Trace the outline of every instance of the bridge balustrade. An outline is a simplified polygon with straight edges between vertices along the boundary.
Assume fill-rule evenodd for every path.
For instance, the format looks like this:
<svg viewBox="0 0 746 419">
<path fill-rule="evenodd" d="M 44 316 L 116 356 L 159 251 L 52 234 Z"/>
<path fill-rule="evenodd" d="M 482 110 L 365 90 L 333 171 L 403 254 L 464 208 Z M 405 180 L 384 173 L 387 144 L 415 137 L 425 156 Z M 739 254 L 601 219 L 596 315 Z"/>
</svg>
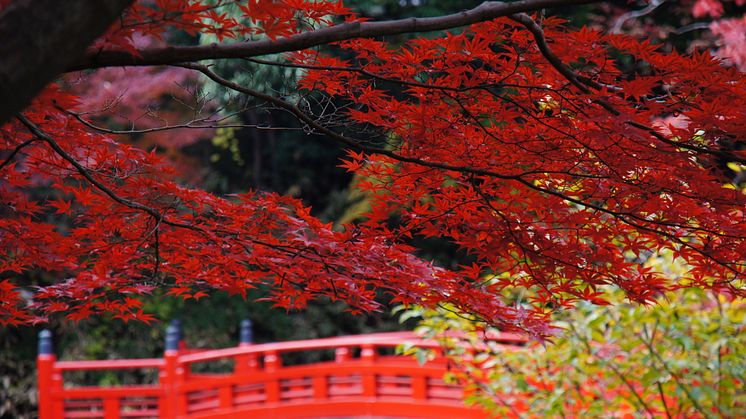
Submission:
<svg viewBox="0 0 746 419">
<path fill-rule="evenodd" d="M 320 418 L 366 416 L 442 419 L 490 417 L 483 410 L 463 404 L 463 389 L 442 379 L 448 368 L 446 360 L 440 357 L 421 365 L 411 357 L 394 355 L 393 348 L 403 344 L 439 350 L 437 342 L 421 339 L 409 331 L 260 344 L 251 343 L 250 324 L 243 323 L 240 346 L 213 350 L 192 350 L 184 348 L 179 330 L 169 327 L 164 358 L 81 361 L 58 361 L 52 349 L 51 333 L 44 331 L 40 334 L 38 363 L 39 419 L 83 418 L 119 419 L 172 418 Z M 64 374 L 83 371 L 112 371 L 131 369 L 158 371 L 158 381 L 154 384 L 111 386 L 71 386 L 65 384 Z M 294 354 L 306 352 L 334 354 L 329 359 L 305 364 L 288 364 L 282 361 Z M 508 347 L 524 343 L 523 337 L 505 334 L 496 338 Z M 204 372 L 214 365 L 229 367 L 227 371 Z"/>
</svg>

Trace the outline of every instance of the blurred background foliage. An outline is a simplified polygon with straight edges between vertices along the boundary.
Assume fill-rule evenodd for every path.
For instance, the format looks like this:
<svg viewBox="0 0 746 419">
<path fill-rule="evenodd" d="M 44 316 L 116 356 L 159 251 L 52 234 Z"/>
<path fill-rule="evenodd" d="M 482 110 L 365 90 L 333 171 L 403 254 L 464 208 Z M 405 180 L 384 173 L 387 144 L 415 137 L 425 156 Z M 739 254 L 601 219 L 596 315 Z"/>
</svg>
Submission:
<svg viewBox="0 0 746 419">
<path fill-rule="evenodd" d="M 255 189 L 297 196 L 312 207 L 312 213 L 326 221 L 354 221 L 365 209 L 365 197 L 356 193 L 351 176 L 336 166 L 344 150 L 319 136 L 307 134 L 292 117 L 280 111 L 242 102 L 204 81 L 200 81 L 205 90 L 196 102 L 210 101 L 213 111 L 232 116 L 225 123 L 253 125 L 257 128 L 236 129 L 224 128 L 206 133 L 177 147 L 166 147 L 156 141 L 136 136 L 119 139 L 149 148 L 154 145 L 178 162 L 187 182 L 219 194 L 226 194 Z M 183 301 L 156 293 L 148 300 L 146 309 L 156 315 L 160 323 L 148 325 L 102 318 L 90 319 L 75 323 L 56 318 L 43 327 L 54 331 L 57 354 L 63 359 L 111 359 L 129 357 L 158 357 L 162 355 L 166 323 L 174 319 L 182 319 L 185 339 L 188 347 L 225 347 L 236 343 L 240 320 L 250 318 L 254 321 L 255 341 L 263 342 L 410 328 L 413 320 L 401 324 L 385 312 L 353 317 L 342 305 L 325 301 L 314 302 L 303 312 L 290 313 L 272 308 L 270 303 L 255 301 L 266 294 L 258 288 L 245 300 L 219 293 L 197 301 Z M 0 329 L 0 418 L 30 418 L 36 415 L 35 374 L 36 336 L 43 326 Z M 681 326 L 690 318 L 697 333 L 716 324 L 694 311 L 693 292 L 672 297 L 671 303 L 660 311 L 624 306 L 616 311 L 585 306 L 563 321 L 573 322 L 585 340 L 595 339 L 593 333 L 616 333 L 617 342 L 627 339 L 624 334 L 658 318 L 667 320 L 675 311 L 681 321 L 669 327 Z M 692 0 L 666 2 L 645 16 L 623 21 L 621 30 L 663 43 L 665 48 L 687 51 L 712 45 L 712 35 L 691 16 Z M 448 14 L 475 7 L 481 0 L 351 0 L 344 3 L 365 16 L 376 20 Z M 221 61 L 213 64 L 220 73 L 243 85 L 259 90 L 288 97 L 296 95 L 295 82 L 300 74 L 298 70 L 247 62 Z M 550 11 L 565 16 L 574 26 L 587 25 L 601 29 L 612 27 L 625 11 L 644 7 L 645 2 L 617 0 L 598 4 Z M 537 351 L 520 355 L 543 360 L 560 359 L 578 363 L 589 372 L 602 370 L 602 364 L 590 362 L 592 355 L 578 352 L 579 338 L 563 337 L 556 346 L 537 347 Z M 420 249 L 420 255 L 449 268 L 468 261 L 468 257 L 440 240 L 415 238 L 413 244 Z M 531 389 L 527 379 L 506 383 L 491 374 L 490 383 L 501 387 L 503 392 L 525 392 L 528 388 L 537 395 L 532 401 L 536 412 L 555 412 L 562 398 L 556 390 L 543 399 L 537 389 Z M 733 339 L 732 335 L 711 335 L 693 336 L 687 345 L 703 351 L 734 344 L 711 339 Z M 706 371 L 704 359 L 681 360 L 680 352 L 675 352 L 678 360 L 669 367 Z M 149 377 L 131 376 L 93 377 L 101 383 L 129 382 Z M 27 284 L 51 283 L 59 280 L 30 272 Z M 659 367 L 660 376 L 647 377 L 645 382 L 672 384 Z M 213 39 L 186 38 L 184 34 L 172 34 L 187 42 L 208 43 Z M 721 367 L 734 360 L 732 352 L 721 355 Z M 531 359 L 514 358 L 517 366 L 526 367 Z M 680 346 L 656 347 L 665 355 Z M 628 362 L 656 363 L 648 359 L 629 358 Z M 402 42 L 413 35 L 402 35 L 388 42 Z M 454 323 L 455 327 L 471 330 L 475 325 Z M 743 385 L 743 370 L 731 369 L 728 374 L 739 374 Z M 623 322 L 632 322 L 634 328 L 619 328 Z M 720 397 L 730 394 L 721 383 Z M 668 330 L 669 325 L 658 325 L 659 330 Z M 267 129 L 271 126 L 288 128 L 283 130 Z M 705 389 L 701 397 L 713 397 Z M 492 403 L 488 397 L 476 402 Z M 710 316 L 718 311 L 710 309 L 705 311 Z M 506 372 L 497 363 L 495 371 Z M 728 302 L 723 300 L 718 307 L 726 307 Z M 169 92 L 164 99 L 174 99 Z M 262 57 L 271 61 L 279 57 Z"/>
</svg>

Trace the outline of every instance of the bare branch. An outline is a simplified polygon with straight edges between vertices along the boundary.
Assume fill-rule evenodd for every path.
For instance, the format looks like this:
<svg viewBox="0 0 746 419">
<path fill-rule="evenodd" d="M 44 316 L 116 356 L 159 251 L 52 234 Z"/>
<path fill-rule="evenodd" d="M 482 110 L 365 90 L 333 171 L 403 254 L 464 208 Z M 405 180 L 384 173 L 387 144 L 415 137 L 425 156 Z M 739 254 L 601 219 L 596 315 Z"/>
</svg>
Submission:
<svg viewBox="0 0 746 419">
<path fill-rule="evenodd" d="M 20 151 L 24 148 L 28 146 L 37 141 L 37 138 L 33 138 L 28 140 L 27 140 L 15 147 L 9 155 L 0 165 L 0 171 L 7 166 Z"/>
<path fill-rule="evenodd" d="M 479 169 L 469 166 L 456 166 L 398 154 L 390 150 L 364 145 L 359 141 L 336 132 L 321 124 L 298 107 L 284 100 L 249 88 L 221 77 L 206 66 L 198 64 L 181 64 L 180 67 L 187 68 L 199 71 L 215 82 L 236 91 L 265 101 L 289 112 L 305 124 L 317 132 L 325 135 L 331 139 L 349 147 L 368 153 L 373 153 L 387 156 L 402 162 L 413 163 L 426 167 L 463 172 L 509 180 L 518 180 L 521 175 L 507 175 L 487 170 Z"/>
<path fill-rule="evenodd" d="M 160 223 L 201 232 L 205 232 L 201 229 L 194 226 L 165 219 L 163 214 L 154 208 L 127 199 L 120 196 L 107 186 L 92 176 L 89 170 L 63 149 L 53 138 L 43 131 L 35 124 L 19 113 L 16 117 L 34 135 L 40 140 L 46 142 L 52 149 L 57 154 L 74 167 L 78 173 L 97 189 L 119 204 L 130 208 L 147 213 Z"/>
<path fill-rule="evenodd" d="M 121 130 L 111 129 L 97 125 L 86 119 L 79 113 L 63 109 L 59 109 L 71 115 L 81 123 L 91 129 L 100 132 L 113 135 L 123 135 L 144 134 L 163 131 L 181 129 L 207 129 L 230 128 L 246 128 L 262 130 L 298 130 L 298 128 L 290 127 L 275 127 L 267 125 L 253 124 L 224 124 L 220 122 L 225 118 L 216 119 L 204 118 L 195 119 L 181 124 L 165 125 L 156 127 L 139 129 L 135 128 Z"/>
</svg>

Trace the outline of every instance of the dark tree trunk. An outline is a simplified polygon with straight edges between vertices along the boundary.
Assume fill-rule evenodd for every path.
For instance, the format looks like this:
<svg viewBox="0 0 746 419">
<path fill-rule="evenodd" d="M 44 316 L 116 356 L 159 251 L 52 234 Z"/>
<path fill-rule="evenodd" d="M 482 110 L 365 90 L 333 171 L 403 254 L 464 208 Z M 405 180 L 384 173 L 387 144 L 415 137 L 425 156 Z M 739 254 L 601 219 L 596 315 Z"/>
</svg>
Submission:
<svg viewBox="0 0 746 419">
<path fill-rule="evenodd" d="M 134 0 L 16 0 L 0 12 L 0 76 L 0 124 L 6 122 L 28 105 L 33 98 L 51 81 L 73 63 L 85 56 L 86 48 L 112 24 Z"/>
</svg>

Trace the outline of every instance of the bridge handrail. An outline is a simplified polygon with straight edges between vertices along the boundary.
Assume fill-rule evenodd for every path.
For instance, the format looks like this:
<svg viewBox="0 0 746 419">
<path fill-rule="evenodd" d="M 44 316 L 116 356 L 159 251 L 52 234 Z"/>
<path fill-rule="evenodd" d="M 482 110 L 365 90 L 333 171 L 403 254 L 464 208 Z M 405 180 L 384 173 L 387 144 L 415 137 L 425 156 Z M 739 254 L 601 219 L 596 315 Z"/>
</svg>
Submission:
<svg viewBox="0 0 746 419">
<path fill-rule="evenodd" d="M 358 348 L 366 346 L 372 346 L 377 348 L 386 347 L 396 347 L 409 344 L 426 349 L 438 349 L 442 347 L 438 341 L 430 339 L 424 339 L 412 332 L 391 332 L 363 335 L 356 335 L 282 342 L 249 345 L 229 348 L 211 350 L 179 356 L 179 363 L 188 364 L 244 355 L 271 353 L 277 354 L 302 351 L 344 348 Z M 490 337 L 495 341 L 502 343 L 522 344 L 526 342 L 525 338 L 518 335 L 505 333 Z"/>
<path fill-rule="evenodd" d="M 159 369 L 165 366 L 165 361 L 161 358 L 144 358 L 140 359 L 128 359 L 106 360 L 86 360 L 64 361 L 57 361 L 54 365 L 55 369 L 61 371 L 81 371 L 100 370 L 123 369 Z"/>
<path fill-rule="evenodd" d="M 304 351 L 343 348 L 358 348 L 363 346 L 386 347 L 397 347 L 401 345 L 410 345 L 426 349 L 440 349 L 440 343 L 431 339 L 424 339 L 412 332 L 388 332 L 363 335 L 356 335 L 259 344 L 254 344 L 228 348 L 216 349 L 205 349 L 193 352 L 180 353 L 179 362 L 186 364 L 205 362 L 218 359 L 242 355 L 259 354 L 271 352 L 276 354 Z M 56 361 L 54 365 L 55 370 L 62 372 L 120 369 L 162 369 L 165 365 L 164 358 L 143 358 L 141 359 Z M 515 334 L 502 333 L 490 336 L 491 340 L 501 343 L 512 344 L 522 344 L 526 342 L 525 337 Z"/>
</svg>

